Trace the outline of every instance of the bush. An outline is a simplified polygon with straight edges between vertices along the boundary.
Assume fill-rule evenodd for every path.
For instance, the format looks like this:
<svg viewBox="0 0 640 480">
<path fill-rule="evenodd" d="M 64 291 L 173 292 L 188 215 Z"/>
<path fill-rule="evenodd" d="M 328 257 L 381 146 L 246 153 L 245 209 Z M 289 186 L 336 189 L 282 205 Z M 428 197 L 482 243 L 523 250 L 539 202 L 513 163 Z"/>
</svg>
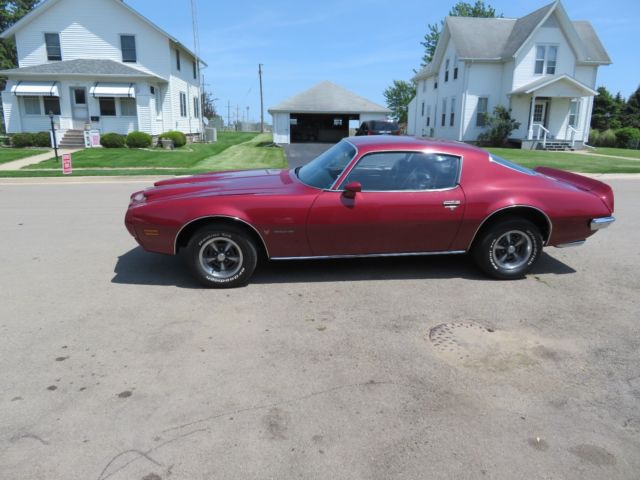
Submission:
<svg viewBox="0 0 640 480">
<path fill-rule="evenodd" d="M 640 129 L 632 127 L 626 127 L 618 129 L 615 133 L 616 137 L 616 146 L 623 148 L 638 148 L 638 144 L 640 141 Z"/>
<path fill-rule="evenodd" d="M 599 130 L 595 129 L 590 129 L 589 135 L 588 142 L 589 145 L 594 146 L 598 145 L 600 138 L 601 134 Z"/>
<path fill-rule="evenodd" d="M 493 115 L 486 115 L 486 124 L 489 130 L 482 133 L 478 136 L 478 141 L 484 145 L 499 147 L 504 145 L 512 132 L 520 127 L 520 123 L 511 118 L 510 111 L 505 107 L 501 105 L 498 105 L 494 108 Z"/>
<path fill-rule="evenodd" d="M 11 143 L 13 147 L 23 148 L 24 147 L 29 147 L 34 145 L 34 135 L 31 133 L 26 132 L 22 133 L 18 133 L 14 134 L 11 138 Z"/>
<path fill-rule="evenodd" d="M 165 139 L 169 139 L 173 140 L 175 148 L 181 147 L 185 145 L 187 140 L 185 134 L 181 132 L 177 131 L 167 131 L 169 132 L 162 133 L 159 137 L 160 140 Z"/>
<path fill-rule="evenodd" d="M 101 136 L 100 141 L 101 145 L 106 148 L 123 148 L 125 145 L 125 136 L 120 134 L 114 133 L 107 133 Z"/>
<path fill-rule="evenodd" d="M 33 145 L 37 147 L 50 147 L 51 145 L 51 137 L 49 132 L 44 131 L 42 132 L 38 132 L 34 134 L 33 135 Z"/>
<path fill-rule="evenodd" d="M 614 147 L 616 144 L 616 135 L 613 129 L 608 129 L 600 133 L 597 146 L 604 147 Z"/>
<path fill-rule="evenodd" d="M 152 141 L 152 137 L 148 134 L 144 132 L 137 131 L 133 131 L 128 134 L 126 138 L 126 145 L 130 148 L 146 148 L 151 146 Z"/>
</svg>

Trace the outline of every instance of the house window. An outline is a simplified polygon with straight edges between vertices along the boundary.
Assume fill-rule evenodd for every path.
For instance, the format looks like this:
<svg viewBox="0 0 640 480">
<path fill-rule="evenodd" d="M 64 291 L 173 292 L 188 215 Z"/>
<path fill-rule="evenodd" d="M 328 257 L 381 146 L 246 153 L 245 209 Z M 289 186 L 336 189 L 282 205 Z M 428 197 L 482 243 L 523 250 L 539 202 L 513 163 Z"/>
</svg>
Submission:
<svg viewBox="0 0 640 480">
<path fill-rule="evenodd" d="M 450 60 L 447 58 L 445 62 L 445 68 L 444 81 L 447 82 L 449 78 L 449 72 Z"/>
<path fill-rule="evenodd" d="M 175 51 L 176 55 L 176 68 L 179 72 L 181 69 L 181 65 L 180 52 L 177 48 Z"/>
<path fill-rule="evenodd" d="M 341 118 L 334 118 L 333 121 L 333 126 L 342 126 L 343 122 L 343 119 Z"/>
<path fill-rule="evenodd" d="M 438 87 L 438 83 L 436 80 L 434 83 L 434 89 L 437 89 Z"/>
<path fill-rule="evenodd" d="M 115 98 L 111 97 L 99 97 L 100 115 L 103 116 L 116 116 Z"/>
<path fill-rule="evenodd" d="M 75 88 L 74 90 L 73 88 L 74 98 L 74 103 L 77 105 L 86 105 L 86 90 L 83 88 Z"/>
<path fill-rule="evenodd" d="M 534 108 L 534 112 L 533 121 L 536 122 L 542 122 L 543 118 L 544 106 L 543 104 L 536 104 Z"/>
<path fill-rule="evenodd" d="M 120 112 L 121 116 L 133 116 L 133 117 L 137 116 L 137 112 L 136 101 L 134 98 L 120 98 Z"/>
<path fill-rule="evenodd" d="M 292 126 L 297 126 L 297 118 L 290 118 L 289 120 L 289 124 Z"/>
<path fill-rule="evenodd" d="M 579 100 L 571 100 L 570 105 L 568 125 L 575 128 L 577 126 L 580 102 Z"/>
<path fill-rule="evenodd" d="M 30 115 L 42 115 L 40 101 L 40 97 L 24 96 L 23 101 L 25 112 L 25 114 Z"/>
<path fill-rule="evenodd" d="M 59 97 L 48 96 L 43 97 L 44 109 L 46 115 L 52 113 L 55 115 L 60 115 L 61 113 Z"/>
<path fill-rule="evenodd" d="M 122 60 L 124 62 L 134 63 L 137 62 L 135 36 L 131 35 L 121 35 L 120 38 L 121 42 Z"/>
<path fill-rule="evenodd" d="M 426 103 L 422 102 L 421 107 L 421 116 L 425 117 L 424 116 L 425 114 L 425 104 Z"/>
<path fill-rule="evenodd" d="M 179 95 L 180 101 L 180 116 L 182 117 L 186 117 L 187 115 L 186 93 L 182 92 L 180 92 L 180 97 Z"/>
<path fill-rule="evenodd" d="M 155 95 L 155 87 L 153 86 L 148 87 L 150 88 L 150 93 L 151 95 Z"/>
<path fill-rule="evenodd" d="M 536 56 L 534 73 L 540 75 L 545 73 L 548 74 L 555 74 L 556 71 L 557 55 L 558 46 L 552 46 L 538 45 L 536 48 Z"/>
<path fill-rule="evenodd" d="M 62 60 L 61 54 L 61 50 L 59 33 L 45 33 L 45 39 L 47 55 L 47 59 L 51 61 L 58 61 Z"/>
<path fill-rule="evenodd" d="M 453 97 L 451 98 L 450 115 L 450 121 L 449 126 L 454 126 L 455 120 L 455 101 L 456 101 L 455 97 Z"/>
<path fill-rule="evenodd" d="M 195 61 L 193 61 L 192 64 L 193 74 L 193 78 L 196 79 L 197 79 L 197 66 Z"/>
<path fill-rule="evenodd" d="M 427 105 L 427 112 L 426 125 L 427 127 L 430 126 L 430 122 L 431 106 L 429 105 Z"/>
<path fill-rule="evenodd" d="M 442 107 L 441 122 L 441 126 L 445 126 L 446 124 L 446 116 L 447 106 L 446 97 L 442 102 Z"/>
<path fill-rule="evenodd" d="M 454 58 L 453 71 L 453 78 L 454 80 L 458 78 L 458 59 L 457 54 Z"/>
<path fill-rule="evenodd" d="M 488 97 L 479 97 L 478 100 L 476 118 L 476 127 L 486 127 L 486 117 L 488 110 Z"/>
<path fill-rule="evenodd" d="M 427 80 L 424 80 L 422 84 L 422 91 L 425 92 L 426 90 L 427 84 Z"/>
<path fill-rule="evenodd" d="M 194 111 L 194 117 L 199 118 L 200 114 L 199 112 L 200 110 L 200 100 L 198 96 L 195 96 L 193 99 Z"/>
</svg>

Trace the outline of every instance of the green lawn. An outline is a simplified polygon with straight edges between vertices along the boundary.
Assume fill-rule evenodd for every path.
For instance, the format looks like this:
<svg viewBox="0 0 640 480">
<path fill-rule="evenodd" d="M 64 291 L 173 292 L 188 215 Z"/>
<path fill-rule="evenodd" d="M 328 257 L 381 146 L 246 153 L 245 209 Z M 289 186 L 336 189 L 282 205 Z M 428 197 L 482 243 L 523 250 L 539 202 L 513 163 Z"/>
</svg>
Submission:
<svg viewBox="0 0 640 480">
<path fill-rule="evenodd" d="M 0 147 L 0 164 L 9 162 L 27 157 L 42 154 L 48 151 L 45 149 L 38 150 L 30 149 L 14 148 L 4 147 Z"/>
<path fill-rule="evenodd" d="M 489 148 L 488 150 L 504 158 L 527 167 L 544 166 L 578 172 L 591 173 L 640 173 L 640 161 L 630 158 L 628 160 L 611 158 L 598 155 L 594 155 L 569 152 L 553 152 L 500 148 Z"/>
<path fill-rule="evenodd" d="M 282 148 L 272 146 L 271 139 L 271 134 L 259 134 L 249 141 L 235 145 L 227 149 L 219 155 L 210 157 L 195 165 L 195 169 L 206 171 L 238 169 L 279 168 L 287 168 L 287 162 Z"/>
<path fill-rule="evenodd" d="M 605 155 L 619 156 L 631 158 L 640 159 L 640 150 L 616 148 L 597 147 L 593 153 Z"/>
<path fill-rule="evenodd" d="M 152 168 L 156 167 L 191 168 L 206 159 L 219 154 L 233 145 L 250 140 L 255 137 L 257 133 L 235 132 L 219 132 L 217 143 L 207 144 L 189 144 L 181 148 L 173 150 L 164 150 L 159 148 L 147 149 L 110 149 L 104 148 L 86 149 L 74 154 L 72 159 L 74 168 L 102 168 L 107 167 L 111 168 L 144 167 Z M 51 159 L 25 168 L 30 169 L 42 169 L 59 168 L 59 163 Z"/>
</svg>

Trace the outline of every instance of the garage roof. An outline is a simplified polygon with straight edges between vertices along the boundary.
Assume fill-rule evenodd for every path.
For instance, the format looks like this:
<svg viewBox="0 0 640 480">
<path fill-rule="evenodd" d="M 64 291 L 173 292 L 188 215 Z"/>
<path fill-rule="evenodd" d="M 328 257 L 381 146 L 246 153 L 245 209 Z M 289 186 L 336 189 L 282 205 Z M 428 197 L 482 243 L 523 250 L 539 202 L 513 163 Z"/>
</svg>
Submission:
<svg viewBox="0 0 640 480">
<path fill-rule="evenodd" d="M 329 81 L 324 81 L 268 109 L 270 114 L 277 113 L 372 113 L 391 114 L 390 110 L 353 93 Z"/>
</svg>

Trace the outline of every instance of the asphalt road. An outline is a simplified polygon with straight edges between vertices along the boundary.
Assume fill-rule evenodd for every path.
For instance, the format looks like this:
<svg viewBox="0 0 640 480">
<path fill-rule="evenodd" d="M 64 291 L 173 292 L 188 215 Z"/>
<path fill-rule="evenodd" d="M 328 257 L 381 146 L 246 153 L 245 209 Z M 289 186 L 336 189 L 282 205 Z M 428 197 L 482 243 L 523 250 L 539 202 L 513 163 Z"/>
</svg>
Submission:
<svg viewBox="0 0 640 480">
<path fill-rule="evenodd" d="M 640 231 L 640 180 L 614 180 L 618 222 L 577 249 L 549 249 L 533 274 L 525 280 L 509 282 L 487 280 L 463 257 L 280 263 L 261 266 L 249 287 L 224 291 L 198 289 L 178 259 L 143 253 L 124 229 L 122 221 L 129 193 L 144 185 L 132 183 L 0 185 L 0 388 L 0 479 L 18 479 L 308 479 L 638 479 L 640 470 Z"/>
</svg>

